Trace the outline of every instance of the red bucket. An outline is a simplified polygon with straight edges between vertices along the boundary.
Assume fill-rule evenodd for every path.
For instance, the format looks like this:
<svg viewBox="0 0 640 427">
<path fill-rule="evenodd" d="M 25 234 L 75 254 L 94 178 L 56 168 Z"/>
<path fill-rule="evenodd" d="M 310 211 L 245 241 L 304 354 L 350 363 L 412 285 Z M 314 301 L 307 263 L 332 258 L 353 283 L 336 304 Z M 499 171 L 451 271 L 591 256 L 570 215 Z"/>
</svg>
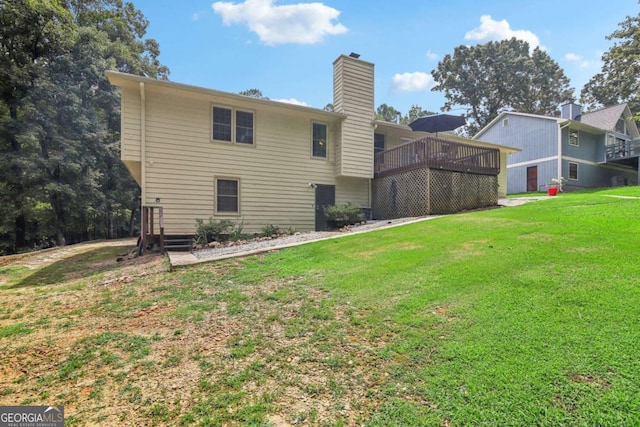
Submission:
<svg viewBox="0 0 640 427">
<path fill-rule="evenodd" d="M 548 195 L 551 196 L 556 196 L 558 191 L 558 188 L 553 187 L 549 187 L 551 188 L 548 188 Z"/>
</svg>

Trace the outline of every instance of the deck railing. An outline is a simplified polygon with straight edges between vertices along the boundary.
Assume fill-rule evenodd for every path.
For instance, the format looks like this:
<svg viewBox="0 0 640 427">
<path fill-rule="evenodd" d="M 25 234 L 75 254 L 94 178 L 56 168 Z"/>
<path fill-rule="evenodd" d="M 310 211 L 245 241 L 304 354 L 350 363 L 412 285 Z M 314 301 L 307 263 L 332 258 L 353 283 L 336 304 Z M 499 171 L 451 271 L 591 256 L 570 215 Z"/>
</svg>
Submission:
<svg viewBox="0 0 640 427">
<path fill-rule="evenodd" d="M 636 157 L 640 156 L 640 141 L 636 140 L 637 141 L 628 141 L 620 142 L 613 144 L 605 146 L 606 154 L 606 161 L 614 160 L 618 160 L 632 157 Z"/>
<path fill-rule="evenodd" d="M 374 160 L 375 177 L 381 177 L 391 174 L 423 167 L 453 171 L 487 175 L 498 175 L 500 171 L 500 155 L 498 149 L 475 146 L 434 137 L 426 137 L 376 154 Z"/>
</svg>

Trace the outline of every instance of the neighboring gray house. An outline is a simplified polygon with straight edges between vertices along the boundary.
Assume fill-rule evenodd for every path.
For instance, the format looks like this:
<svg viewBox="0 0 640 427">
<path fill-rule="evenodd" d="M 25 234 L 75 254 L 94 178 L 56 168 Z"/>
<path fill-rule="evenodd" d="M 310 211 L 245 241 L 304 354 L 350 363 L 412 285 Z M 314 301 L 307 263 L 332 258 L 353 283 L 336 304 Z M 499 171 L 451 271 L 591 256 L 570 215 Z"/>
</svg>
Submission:
<svg viewBox="0 0 640 427">
<path fill-rule="evenodd" d="M 507 158 L 507 194 L 531 191 L 545 191 L 553 178 L 565 177 L 564 190 L 594 187 L 606 187 L 639 184 L 640 134 L 627 104 L 622 104 L 583 114 L 580 107 L 572 102 L 561 106 L 562 117 L 551 117 L 513 112 L 503 112 L 476 135 L 473 139 L 521 149 Z"/>
</svg>

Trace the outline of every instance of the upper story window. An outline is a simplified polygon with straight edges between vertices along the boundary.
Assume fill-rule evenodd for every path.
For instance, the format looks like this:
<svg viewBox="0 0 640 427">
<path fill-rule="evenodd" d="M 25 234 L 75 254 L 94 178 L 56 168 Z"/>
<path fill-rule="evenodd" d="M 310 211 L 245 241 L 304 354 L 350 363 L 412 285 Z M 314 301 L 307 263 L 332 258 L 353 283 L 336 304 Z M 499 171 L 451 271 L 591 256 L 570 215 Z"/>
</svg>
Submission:
<svg viewBox="0 0 640 427">
<path fill-rule="evenodd" d="M 505 118 L 504 120 L 503 118 L 502 125 L 504 127 L 508 127 L 509 125 L 509 118 Z"/>
<path fill-rule="evenodd" d="M 327 158 L 327 125 L 320 123 L 312 123 L 312 156 L 314 157 Z"/>
<path fill-rule="evenodd" d="M 212 109 L 212 140 L 219 141 L 234 142 L 240 144 L 254 145 L 254 113 L 249 111 L 239 110 L 226 107 L 213 106 Z"/>
<path fill-rule="evenodd" d="M 375 133 L 374 136 L 374 155 L 385 150 L 385 134 Z"/>
<path fill-rule="evenodd" d="M 573 146 L 577 146 L 579 145 L 578 136 L 578 132 L 579 131 L 570 129 L 569 132 L 569 139 L 568 141 L 569 145 Z"/>
<path fill-rule="evenodd" d="M 619 133 L 626 134 L 626 124 L 624 120 L 622 118 L 618 120 L 615 127 L 615 131 Z"/>
</svg>

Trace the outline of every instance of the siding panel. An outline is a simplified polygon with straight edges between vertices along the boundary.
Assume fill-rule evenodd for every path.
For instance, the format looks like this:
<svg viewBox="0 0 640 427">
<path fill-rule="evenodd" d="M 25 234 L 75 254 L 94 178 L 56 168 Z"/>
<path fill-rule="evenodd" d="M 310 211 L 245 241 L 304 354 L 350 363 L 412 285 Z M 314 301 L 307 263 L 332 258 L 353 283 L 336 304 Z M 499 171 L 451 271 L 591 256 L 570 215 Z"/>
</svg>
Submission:
<svg viewBox="0 0 640 427">
<path fill-rule="evenodd" d="M 195 218 L 228 218 L 243 223 L 246 232 L 258 232 L 267 224 L 290 227 L 303 231 L 315 229 L 315 191 L 308 183 L 336 185 L 337 201 L 350 201 L 368 207 L 368 180 L 359 178 L 335 180 L 335 151 L 336 133 L 340 127 L 339 118 L 329 123 L 328 159 L 311 158 L 311 125 L 313 121 L 327 123 L 327 117 L 315 117 L 311 114 L 289 113 L 260 105 L 242 105 L 243 109 L 254 111 L 255 129 L 255 146 L 248 146 L 210 141 L 210 109 L 212 104 L 230 105 L 225 100 L 210 96 L 199 96 L 162 89 L 146 84 L 147 105 L 146 144 L 147 149 L 146 186 L 146 205 L 162 205 L 165 209 L 165 230 L 169 234 L 194 232 Z M 215 190 L 214 181 L 216 177 L 240 179 L 240 214 L 215 214 Z"/>
<path fill-rule="evenodd" d="M 138 91 L 124 87 L 121 92 L 121 149 L 121 160 L 134 161 L 140 162 L 141 158 L 141 147 L 140 106 L 140 96 Z"/>
<path fill-rule="evenodd" d="M 334 63 L 334 107 L 336 111 L 349 115 L 342 124 L 341 133 L 341 142 L 336 153 L 338 158 L 336 162 L 338 175 L 349 177 L 373 178 L 373 143 L 374 95 L 373 91 L 374 77 L 374 68 L 373 64 L 341 55 Z"/>
</svg>

